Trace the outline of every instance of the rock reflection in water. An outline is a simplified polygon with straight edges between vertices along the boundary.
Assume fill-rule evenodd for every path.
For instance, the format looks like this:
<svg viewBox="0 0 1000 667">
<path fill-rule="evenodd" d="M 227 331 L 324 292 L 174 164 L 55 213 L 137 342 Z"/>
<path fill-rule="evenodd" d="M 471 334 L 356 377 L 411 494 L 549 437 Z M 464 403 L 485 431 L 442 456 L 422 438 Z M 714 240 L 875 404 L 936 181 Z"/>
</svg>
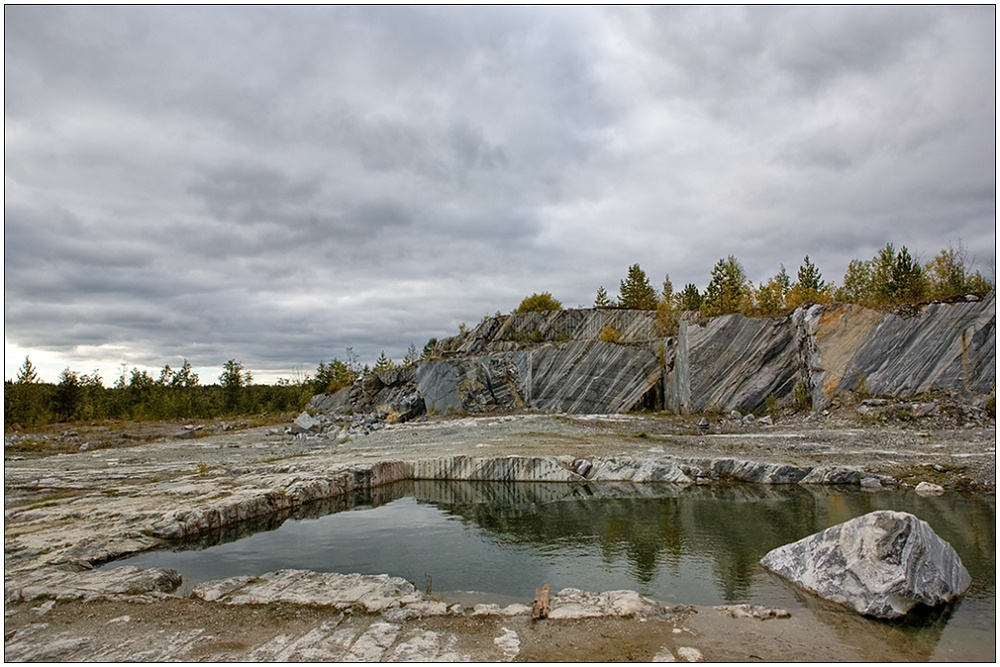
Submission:
<svg viewBox="0 0 1000 667">
<path fill-rule="evenodd" d="M 698 486 L 616 483 L 587 484 L 411 480 L 306 505 L 296 510 L 246 522 L 175 544 L 174 549 L 203 549 L 241 539 L 258 532 L 278 530 L 287 520 L 315 519 L 339 512 L 382 506 L 410 496 L 420 504 L 429 505 L 477 530 L 481 539 L 501 546 L 521 548 L 557 557 L 559 549 L 596 548 L 604 563 L 626 562 L 628 575 L 640 584 L 650 585 L 658 578 L 680 577 L 683 559 L 701 561 L 711 572 L 720 603 L 749 601 L 754 579 L 763 576 L 758 560 L 770 550 L 878 508 L 908 511 L 927 521 L 940 536 L 954 545 L 974 578 L 972 594 L 995 598 L 995 581 L 975 572 L 993 572 L 995 557 L 995 499 L 953 495 L 940 498 L 924 498 L 911 493 L 888 492 L 874 493 L 818 486 L 722 485 Z M 647 594 L 656 594 L 654 587 L 638 586 Z M 707 599 L 686 602 L 715 604 Z"/>
<path fill-rule="evenodd" d="M 756 485 L 710 486 L 689 487 L 666 484 L 619 484 L 581 485 L 516 483 L 498 484 L 415 481 L 414 497 L 489 531 L 486 537 L 510 544 L 542 546 L 548 545 L 597 544 L 606 563 L 622 558 L 629 563 L 629 572 L 639 583 L 650 584 L 664 568 L 677 576 L 683 556 L 711 559 L 716 584 L 726 602 L 745 600 L 754 574 L 760 571 L 756 561 L 768 550 L 814 531 L 816 513 L 807 491 L 797 486 L 780 487 Z"/>
<path fill-rule="evenodd" d="M 152 560 L 130 564 L 177 568 L 187 582 L 292 568 L 402 576 L 423 586 L 426 577 L 433 576 L 434 590 L 473 590 L 528 599 L 542 582 L 597 591 L 630 588 L 664 602 L 703 605 L 749 602 L 805 609 L 867 660 L 922 659 L 957 659 L 967 644 L 978 647 L 970 659 L 981 659 L 983 642 L 995 635 L 995 498 L 952 494 L 928 499 L 909 493 L 792 485 L 681 486 L 665 484 L 599 484 L 468 482 L 417 480 L 379 487 L 364 493 L 332 499 L 200 537 L 174 547 L 203 550 L 200 562 Z M 908 511 L 927 521 L 940 536 L 953 544 L 973 577 L 973 586 L 955 608 L 917 626 L 888 624 L 865 619 L 808 596 L 763 570 L 758 561 L 767 551 L 878 508 Z M 940 643 L 942 633 L 955 639 Z M 254 533 L 254 538 L 229 544 Z"/>
<path fill-rule="evenodd" d="M 413 481 L 404 481 L 393 484 L 362 490 L 352 493 L 309 503 L 293 510 L 281 511 L 268 515 L 253 518 L 234 524 L 227 524 L 215 530 L 207 531 L 175 541 L 171 545 L 172 551 L 182 551 L 196 549 L 207 549 L 218 545 L 230 543 L 259 533 L 277 530 L 288 520 L 299 520 L 316 519 L 333 514 L 356 509 L 377 507 L 388 504 L 396 500 L 413 495 Z"/>
<path fill-rule="evenodd" d="M 954 605 L 932 610 L 919 610 L 904 621 L 892 622 L 867 618 L 802 591 L 795 591 L 796 596 L 809 611 L 822 623 L 832 629 L 840 642 L 856 650 L 865 661 L 876 662 L 925 662 L 931 660 L 954 609 Z M 816 656 L 819 661 L 823 656 Z"/>
</svg>

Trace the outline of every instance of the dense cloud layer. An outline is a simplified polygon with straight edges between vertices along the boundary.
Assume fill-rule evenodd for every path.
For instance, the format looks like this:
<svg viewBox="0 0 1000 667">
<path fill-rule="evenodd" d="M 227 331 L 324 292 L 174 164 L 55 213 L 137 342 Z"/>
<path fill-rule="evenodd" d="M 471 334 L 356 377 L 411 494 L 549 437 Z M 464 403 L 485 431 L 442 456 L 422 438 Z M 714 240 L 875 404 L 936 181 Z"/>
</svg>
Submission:
<svg viewBox="0 0 1000 667">
<path fill-rule="evenodd" d="M 706 286 L 715 261 L 733 253 L 756 283 L 809 255 L 829 280 L 840 282 L 850 258 L 868 259 L 888 241 L 928 259 L 950 243 L 964 243 L 977 268 L 992 278 L 995 259 L 995 7 L 691 8 L 7 7 L 5 16 L 5 378 L 30 354 L 50 381 L 63 366 L 113 377 L 120 363 L 154 368 L 186 358 L 204 370 L 236 357 L 265 380 L 354 352 L 369 363 L 383 350 L 392 358 L 498 310 L 508 313 L 528 293 L 550 291 L 567 306 L 590 305 L 601 284 L 614 296 L 628 266 L 638 261 L 653 279 Z"/>
</svg>

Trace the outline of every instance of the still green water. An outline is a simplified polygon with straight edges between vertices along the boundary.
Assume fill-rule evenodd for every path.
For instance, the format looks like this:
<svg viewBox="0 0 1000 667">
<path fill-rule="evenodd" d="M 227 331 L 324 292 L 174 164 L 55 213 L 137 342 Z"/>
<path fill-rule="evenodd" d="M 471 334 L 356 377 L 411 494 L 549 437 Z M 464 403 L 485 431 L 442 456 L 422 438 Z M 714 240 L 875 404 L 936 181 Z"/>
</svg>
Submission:
<svg viewBox="0 0 1000 667">
<path fill-rule="evenodd" d="M 271 517 L 159 551 L 142 554 L 127 561 L 131 565 L 174 568 L 184 575 L 185 591 L 202 581 L 289 568 L 336 572 L 385 573 L 411 580 L 419 589 L 436 592 L 477 591 L 529 603 L 537 586 L 548 582 L 555 592 L 566 586 L 594 591 L 629 589 L 670 604 L 710 605 L 751 602 L 797 610 L 817 603 L 761 568 L 757 561 L 771 549 L 876 509 L 907 511 L 924 520 L 956 549 L 974 581 L 968 593 L 950 610 L 914 628 L 903 628 L 925 647 L 916 658 L 995 660 L 995 497 L 952 494 L 927 499 L 912 492 L 873 492 L 825 487 L 747 485 L 683 487 L 650 484 L 573 486 L 564 484 L 411 481 L 377 489 L 368 494 L 311 505 L 294 514 Z"/>
</svg>

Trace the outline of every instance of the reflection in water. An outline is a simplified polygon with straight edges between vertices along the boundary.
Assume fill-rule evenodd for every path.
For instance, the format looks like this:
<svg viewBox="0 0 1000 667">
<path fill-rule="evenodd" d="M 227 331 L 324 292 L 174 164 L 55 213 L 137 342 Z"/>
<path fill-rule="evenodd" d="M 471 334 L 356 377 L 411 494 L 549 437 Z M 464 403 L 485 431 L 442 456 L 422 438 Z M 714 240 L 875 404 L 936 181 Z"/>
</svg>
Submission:
<svg viewBox="0 0 1000 667">
<path fill-rule="evenodd" d="M 178 568 L 189 582 L 292 567 L 326 571 L 388 572 L 422 585 L 432 575 L 436 590 L 473 590 L 528 598 L 541 583 L 598 590 L 629 588 L 669 603 L 711 604 L 748 602 L 805 607 L 835 631 L 844 644 L 854 646 L 870 660 L 927 659 L 934 655 L 945 627 L 965 627 L 977 640 L 995 635 L 995 498 L 956 495 L 925 499 L 913 493 L 881 492 L 793 485 L 680 486 L 663 484 L 567 484 L 411 481 L 378 488 L 366 493 L 314 503 L 295 511 L 228 528 L 176 546 L 180 550 L 199 549 L 204 557 L 181 550 L 173 557 L 187 559 L 171 563 L 163 552 L 133 558 L 132 564 Z M 908 511 L 928 522 L 937 533 L 955 547 L 973 578 L 973 588 L 957 606 L 917 626 L 874 622 L 817 600 L 764 571 L 757 562 L 767 551 L 878 508 Z"/>
</svg>

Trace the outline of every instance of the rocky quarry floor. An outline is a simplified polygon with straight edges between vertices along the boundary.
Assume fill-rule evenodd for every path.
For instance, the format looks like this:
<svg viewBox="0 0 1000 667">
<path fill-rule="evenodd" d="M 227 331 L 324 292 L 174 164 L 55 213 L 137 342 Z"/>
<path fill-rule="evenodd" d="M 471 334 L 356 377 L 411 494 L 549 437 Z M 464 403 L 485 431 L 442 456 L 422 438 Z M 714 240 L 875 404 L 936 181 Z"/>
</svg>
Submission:
<svg viewBox="0 0 1000 667">
<path fill-rule="evenodd" d="M 169 538 L 282 509 L 313 499 L 426 471 L 436 475 L 479 474 L 535 475 L 550 479 L 649 479 L 682 475 L 692 483 L 779 482 L 782 475 L 846 480 L 864 486 L 938 484 L 949 492 L 995 494 L 995 416 L 959 406 L 891 405 L 877 401 L 810 415 L 787 415 L 768 422 L 716 416 L 700 429 L 697 418 L 659 415 L 552 415 L 532 413 L 477 417 L 433 417 L 402 424 L 381 424 L 292 435 L 281 425 L 225 430 L 218 425 L 160 424 L 147 436 L 136 435 L 137 425 L 84 425 L 47 433 L 9 433 L 5 438 L 5 660 L 141 661 L 260 660 L 688 661 L 896 660 L 912 637 L 888 625 L 880 636 L 855 631 L 863 619 L 813 600 L 799 613 L 742 605 L 719 607 L 667 606 L 632 592 L 553 591 L 549 619 L 532 621 L 530 600 L 440 599 L 422 594 L 402 579 L 285 571 L 258 577 L 207 582 L 181 597 L 175 572 L 129 568 L 99 572 L 94 567 L 114 558 L 160 546 Z M 514 456 L 527 463 L 519 468 L 495 463 Z"/>
</svg>

